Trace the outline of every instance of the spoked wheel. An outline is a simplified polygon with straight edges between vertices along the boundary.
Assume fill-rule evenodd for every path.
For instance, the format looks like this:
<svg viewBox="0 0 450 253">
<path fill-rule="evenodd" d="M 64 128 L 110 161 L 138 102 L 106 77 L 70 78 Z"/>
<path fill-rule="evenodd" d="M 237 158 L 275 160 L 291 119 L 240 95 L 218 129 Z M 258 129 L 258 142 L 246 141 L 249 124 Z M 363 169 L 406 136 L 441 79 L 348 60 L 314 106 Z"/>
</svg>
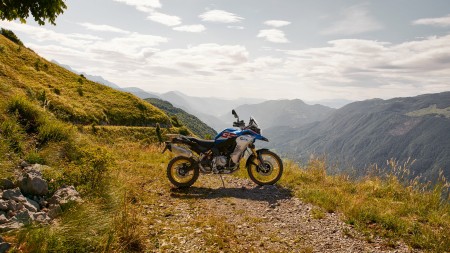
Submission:
<svg viewBox="0 0 450 253">
<path fill-rule="evenodd" d="M 179 188 L 185 188 L 189 187 L 195 183 L 199 176 L 199 168 L 195 160 L 183 156 L 179 156 L 172 159 L 169 163 L 167 169 L 167 176 L 170 182 L 174 185 Z"/>
<path fill-rule="evenodd" d="M 253 156 L 249 157 L 249 161 L 247 163 L 247 169 L 250 179 L 254 182 L 259 185 L 270 185 L 274 184 L 281 178 L 283 171 L 283 165 L 281 160 L 278 155 L 268 150 L 260 150 L 256 152 L 258 152 L 262 158 L 262 164 L 259 162 L 257 157 Z"/>
</svg>

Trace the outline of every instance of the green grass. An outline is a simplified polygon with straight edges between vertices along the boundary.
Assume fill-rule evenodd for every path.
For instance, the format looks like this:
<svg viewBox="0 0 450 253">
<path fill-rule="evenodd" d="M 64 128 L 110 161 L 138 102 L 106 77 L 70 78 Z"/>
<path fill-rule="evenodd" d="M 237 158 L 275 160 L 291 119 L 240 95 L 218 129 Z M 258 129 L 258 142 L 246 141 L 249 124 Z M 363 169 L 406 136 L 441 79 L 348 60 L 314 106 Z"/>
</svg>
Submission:
<svg viewBox="0 0 450 253">
<path fill-rule="evenodd" d="M 425 108 L 407 113 L 406 115 L 414 117 L 421 117 L 427 115 L 432 115 L 443 116 L 447 118 L 450 118 L 450 107 L 444 108 L 437 108 L 435 104 L 433 105 L 432 105 L 427 108 Z"/>
<path fill-rule="evenodd" d="M 368 236 L 381 236 L 392 241 L 403 240 L 409 245 L 414 248 L 435 252 L 446 252 L 450 247 L 450 212 L 449 185 L 443 177 L 436 185 L 420 183 L 418 178 L 408 181 L 403 181 L 401 176 L 393 174 L 384 177 L 368 176 L 360 180 L 355 181 L 343 175 L 332 176 L 327 174 L 325 169 L 327 165 L 323 160 L 312 160 L 305 168 L 301 168 L 291 163 L 287 164 L 285 174 L 282 178 L 281 184 L 293 190 L 296 196 L 305 201 L 316 205 L 329 212 L 339 212 L 344 214 L 346 223 L 350 224 Z M 321 212 L 312 210 L 313 217 L 320 218 Z M 395 167 L 392 171 L 404 171 L 405 168 Z"/>
</svg>

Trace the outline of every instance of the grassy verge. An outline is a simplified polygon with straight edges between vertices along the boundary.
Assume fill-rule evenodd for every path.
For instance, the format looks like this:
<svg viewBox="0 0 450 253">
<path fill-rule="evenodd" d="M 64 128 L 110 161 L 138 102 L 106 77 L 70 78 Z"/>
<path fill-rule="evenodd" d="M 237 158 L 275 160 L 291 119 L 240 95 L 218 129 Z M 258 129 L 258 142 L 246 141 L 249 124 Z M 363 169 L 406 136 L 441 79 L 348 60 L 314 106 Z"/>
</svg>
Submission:
<svg viewBox="0 0 450 253">
<path fill-rule="evenodd" d="M 345 176 L 335 176 L 327 175 L 325 162 L 321 160 L 312 160 L 305 168 L 301 168 L 291 163 L 287 164 L 285 172 L 280 184 L 293 190 L 296 196 L 305 201 L 319 206 L 330 212 L 339 212 L 343 214 L 346 222 L 352 225 L 364 234 L 369 242 L 375 236 L 381 236 L 388 239 L 394 246 L 396 241 L 403 240 L 413 248 L 421 249 L 434 252 L 446 252 L 450 247 L 450 200 L 448 196 L 449 184 L 442 178 L 435 186 L 419 183 L 418 179 L 405 181 L 393 173 L 384 177 L 369 176 L 357 181 L 352 180 Z M 403 171 L 406 169 L 396 164 L 392 171 Z"/>
</svg>

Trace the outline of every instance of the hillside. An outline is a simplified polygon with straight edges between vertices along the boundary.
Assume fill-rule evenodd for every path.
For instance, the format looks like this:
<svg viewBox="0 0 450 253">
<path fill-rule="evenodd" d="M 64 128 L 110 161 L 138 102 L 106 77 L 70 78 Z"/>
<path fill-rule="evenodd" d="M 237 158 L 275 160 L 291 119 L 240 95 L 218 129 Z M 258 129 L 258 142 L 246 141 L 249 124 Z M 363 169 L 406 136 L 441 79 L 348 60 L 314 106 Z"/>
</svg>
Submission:
<svg viewBox="0 0 450 253">
<path fill-rule="evenodd" d="M 2 101 L 6 101 L 8 97 L 22 95 L 39 103 L 58 118 L 70 122 L 78 124 L 119 125 L 154 126 L 156 121 L 165 126 L 170 126 L 170 120 L 162 111 L 130 94 L 118 91 L 106 86 L 90 81 L 40 57 L 33 52 L 22 46 L 17 45 L 1 35 L 0 37 L 1 50 L 0 55 L 0 97 Z"/>
<path fill-rule="evenodd" d="M 377 164 L 381 167 L 385 167 L 387 160 L 393 158 L 402 163 L 407 161 L 409 157 L 415 161 L 411 168 L 415 175 L 422 174 L 426 176 L 435 178 L 439 170 L 443 170 L 446 177 L 450 177 L 450 119 L 448 115 L 450 104 L 450 92 L 431 94 L 405 98 L 396 98 L 388 100 L 376 99 L 353 103 L 335 111 L 327 118 L 322 121 L 299 127 L 290 127 L 268 130 L 267 134 L 273 135 L 271 145 L 281 152 L 299 161 L 305 162 L 309 159 L 311 154 L 320 155 L 325 154 L 333 164 L 339 164 L 341 168 L 355 167 L 354 173 L 361 175 L 365 173 L 363 169 L 372 164 Z"/>
<path fill-rule="evenodd" d="M 429 190 L 415 181 L 405 185 L 394 176 L 388 179 L 369 177 L 357 182 L 350 181 L 348 177 L 327 175 L 324 161 L 312 159 L 304 168 L 284 160 L 285 171 L 278 185 L 261 187 L 253 184 L 243 168 L 236 174 L 224 176 L 224 183 L 216 176 L 201 176 L 193 188 L 181 190 L 172 188 L 166 177 L 166 166 L 175 155 L 169 152 L 162 154 L 162 147 L 157 141 L 155 124 L 171 126 L 162 130 L 163 134 L 186 132 L 186 128 L 172 126 L 170 117 L 155 107 L 131 95 L 86 80 L 80 76 L 51 64 L 27 49 L 14 44 L 0 36 L 0 236 L 0 250 L 10 247 L 10 252 L 326 252 L 418 252 L 424 251 L 445 252 L 450 246 L 450 229 L 448 195 L 440 195 L 448 190 L 444 182 Z M 42 164 L 40 172 L 48 184 L 48 195 L 39 197 L 26 195 L 29 199 L 12 196 L 15 174 L 24 172 L 20 168 L 24 162 Z M 46 201 L 60 186 L 74 186 L 84 201 L 57 206 Z M 51 207 L 57 210 L 54 219 L 48 223 L 32 222 L 30 214 L 22 203 L 31 203 L 32 199 L 40 202 L 35 204 L 45 213 Z M 447 116 L 447 110 L 432 106 L 410 112 L 419 117 L 430 112 Z M 24 226 L 19 230 L 7 226 L 19 220 Z M 5 202 L 9 211 L 5 212 Z"/>
<path fill-rule="evenodd" d="M 251 99 L 247 98 L 225 99 L 210 97 L 195 97 L 186 95 L 180 92 L 172 91 L 159 95 L 161 99 L 165 100 L 193 115 L 194 115 L 217 131 L 222 131 L 223 129 L 232 125 L 233 120 L 229 121 L 224 121 L 219 117 L 222 115 L 227 114 L 231 115 L 231 110 L 243 104 L 255 104 L 265 101 L 262 99 Z"/>
<path fill-rule="evenodd" d="M 192 132 L 200 137 L 204 138 L 208 137 L 213 139 L 217 133 L 216 131 L 204 123 L 196 117 L 188 113 L 183 110 L 173 106 L 170 102 L 155 98 L 148 98 L 144 100 L 158 108 L 164 111 L 167 115 L 171 116 L 175 116 L 178 121 L 183 125 L 189 128 Z"/>
<path fill-rule="evenodd" d="M 247 122 L 250 116 L 252 116 L 257 120 L 259 125 L 263 129 L 280 126 L 299 126 L 325 119 L 335 109 L 320 105 L 309 105 L 298 99 L 293 100 L 272 100 L 250 105 L 248 104 L 242 105 L 236 108 L 235 109 L 239 116 Z M 230 112 L 221 117 L 222 121 L 232 122 L 234 119 Z"/>
</svg>

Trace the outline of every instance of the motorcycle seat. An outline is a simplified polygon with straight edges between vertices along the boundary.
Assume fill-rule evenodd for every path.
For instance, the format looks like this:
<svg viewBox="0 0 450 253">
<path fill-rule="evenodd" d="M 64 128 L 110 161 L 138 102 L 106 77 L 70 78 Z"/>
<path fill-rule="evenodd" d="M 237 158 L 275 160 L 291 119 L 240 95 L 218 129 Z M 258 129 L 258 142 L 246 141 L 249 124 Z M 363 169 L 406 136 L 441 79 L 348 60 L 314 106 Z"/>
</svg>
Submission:
<svg viewBox="0 0 450 253">
<path fill-rule="evenodd" d="M 201 146 L 209 149 L 213 147 L 214 147 L 215 143 L 215 141 L 213 140 L 208 140 L 198 139 L 193 137 L 189 137 L 189 140 L 193 141 L 194 142 L 195 142 Z"/>
</svg>

